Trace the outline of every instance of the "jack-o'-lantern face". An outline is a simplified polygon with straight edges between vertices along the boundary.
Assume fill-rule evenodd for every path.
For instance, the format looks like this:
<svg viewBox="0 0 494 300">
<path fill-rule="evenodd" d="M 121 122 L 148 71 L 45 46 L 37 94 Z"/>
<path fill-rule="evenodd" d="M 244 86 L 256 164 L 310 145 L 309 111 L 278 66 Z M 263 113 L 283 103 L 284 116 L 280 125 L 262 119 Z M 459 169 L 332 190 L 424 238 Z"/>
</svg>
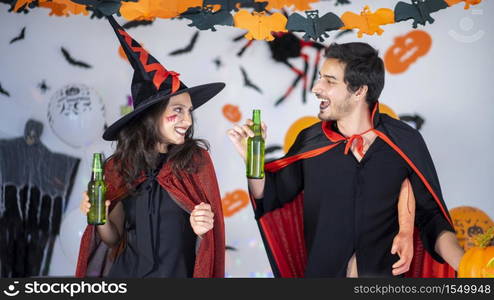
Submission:
<svg viewBox="0 0 494 300">
<path fill-rule="evenodd" d="M 248 205 L 249 201 L 249 197 L 248 193 L 244 190 L 239 189 L 232 192 L 226 194 L 222 199 L 223 213 L 225 217 L 230 217 L 232 216 Z"/>
<path fill-rule="evenodd" d="M 432 44 L 432 39 L 427 32 L 420 30 L 414 30 L 405 35 L 395 38 L 395 43 L 387 51 L 384 57 L 384 61 L 386 69 L 389 73 L 396 74 L 405 72 L 409 67 L 413 63 L 419 58 L 427 54 Z"/>
<path fill-rule="evenodd" d="M 475 246 L 474 238 L 480 234 L 485 233 L 488 228 L 494 226 L 494 222 L 492 220 L 488 215 L 478 208 L 465 206 L 460 206 L 462 207 L 457 207 L 450 210 L 451 217 L 453 221 L 454 226 L 459 243 L 465 251 Z"/>
<path fill-rule="evenodd" d="M 227 105 L 224 105 L 222 110 L 223 114 L 230 122 L 235 123 L 240 121 L 242 116 L 238 106 L 233 105 L 229 104 L 225 104 Z"/>
</svg>

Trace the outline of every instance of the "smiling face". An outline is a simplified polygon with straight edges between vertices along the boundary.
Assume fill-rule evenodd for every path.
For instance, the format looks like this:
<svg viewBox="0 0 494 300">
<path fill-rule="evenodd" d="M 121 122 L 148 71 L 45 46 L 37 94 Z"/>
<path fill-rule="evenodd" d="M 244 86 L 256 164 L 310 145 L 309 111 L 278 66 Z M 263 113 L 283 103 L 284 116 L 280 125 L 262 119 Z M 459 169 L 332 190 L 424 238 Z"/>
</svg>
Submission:
<svg viewBox="0 0 494 300">
<path fill-rule="evenodd" d="M 337 121 L 349 115 L 357 106 L 357 102 L 354 98 L 354 93 L 349 92 L 347 85 L 344 81 L 344 76 L 345 64 L 334 58 L 327 58 L 324 62 L 320 72 L 320 76 L 312 90 L 320 104 L 320 110 L 318 115 L 319 119 L 326 121 Z"/>
<path fill-rule="evenodd" d="M 192 111 L 193 107 L 189 93 L 183 93 L 178 95 L 171 97 L 167 106 L 160 118 L 159 128 L 159 132 L 165 144 L 184 144 L 186 134 L 192 125 Z"/>
</svg>

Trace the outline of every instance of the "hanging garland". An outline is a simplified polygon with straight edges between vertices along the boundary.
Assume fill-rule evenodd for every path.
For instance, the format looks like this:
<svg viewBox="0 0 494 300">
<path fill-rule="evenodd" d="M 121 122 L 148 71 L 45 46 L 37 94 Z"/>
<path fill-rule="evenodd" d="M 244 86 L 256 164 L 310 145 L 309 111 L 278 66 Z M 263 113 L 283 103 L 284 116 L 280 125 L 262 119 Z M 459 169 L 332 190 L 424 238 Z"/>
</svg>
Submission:
<svg viewBox="0 0 494 300">
<path fill-rule="evenodd" d="M 380 26 L 411 20 L 413 28 L 417 28 L 418 23 L 423 26 L 434 22 L 431 14 L 464 1 L 464 9 L 469 9 L 471 5 L 478 5 L 483 0 L 408 0 L 412 3 L 400 1 L 395 5 L 394 9 L 380 8 L 373 12 L 367 4 L 360 13 L 348 12 L 343 13 L 340 17 L 330 12 L 320 17 L 318 10 L 310 10 L 310 5 L 321 0 L 188 0 L 49 0 L 0 0 L 0 1 L 11 5 L 10 11 L 27 13 L 31 9 L 38 7 L 43 7 L 51 9 L 50 16 L 65 16 L 81 14 L 86 15 L 92 12 L 91 18 L 96 17 L 101 17 L 117 14 L 130 21 L 152 21 L 157 18 L 184 18 L 192 21 L 189 25 L 199 29 L 216 31 L 215 25 L 232 26 L 247 30 L 244 38 L 251 39 L 273 41 L 273 32 L 303 32 L 305 40 L 323 41 L 328 38 L 331 31 L 357 29 L 357 35 L 360 39 L 364 34 L 371 35 L 376 34 L 381 35 L 384 31 Z M 271 10 L 282 10 L 289 7 L 292 11 L 305 11 L 305 17 L 295 12 L 289 15 L 278 12 L 271 12 Z M 350 4 L 349 0 L 335 0 L 335 5 Z"/>
</svg>

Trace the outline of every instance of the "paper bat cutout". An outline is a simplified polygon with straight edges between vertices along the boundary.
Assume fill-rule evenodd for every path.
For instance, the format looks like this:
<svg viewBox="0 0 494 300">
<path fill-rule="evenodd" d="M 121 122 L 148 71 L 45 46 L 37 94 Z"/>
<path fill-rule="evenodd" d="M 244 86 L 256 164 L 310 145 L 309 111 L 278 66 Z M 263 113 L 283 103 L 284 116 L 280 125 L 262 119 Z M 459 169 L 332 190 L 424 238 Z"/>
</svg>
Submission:
<svg viewBox="0 0 494 300">
<path fill-rule="evenodd" d="M 417 28 L 417 23 L 425 26 L 426 22 L 433 23 L 434 21 L 430 14 L 439 10 L 447 8 L 448 4 L 442 0 L 412 0 L 412 5 L 404 2 L 398 2 L 395 7 L 394 11 L 395 17 L 394 16 L 395 22 L 405 21 L 406 20 L 413 19 L 413 28 Z"/>
<path fill-rule="evenodd" d="M 445 0 L 446 3 L 450 6 L 451 6 L 455 5 L 461 2 L 465 2 L 465 4 L 464 9 L 466 10 L 470 8 L 470 5 L 475 5 L 479 4 L 482 0 Z"/>
<path fill-rule="evenodd" d="M 85 68 L 92 68 L 92 66 L 86 63 L 81 61 L 75 60 L 65 48 L 61 47 L 61 50 L 63 55 L 69 64 Z"/>
<path fill-rule="evenodd" d="M 279 13 L 275 13 L 271 15 L 267 15 L 263 12 L 259 13 L 254 11 L 252 14 L 245 10 L 241 10 L 233 17 L 234 19 L 235 27 L 245 29 L 249 31 L 244 37 L 250 40 L 254 39 L 259 40 L 263 40 L 270 41 L 274 40 L 274 36 L 271 34 L 273 31 L 278 32 L 284 32 L 288 31 L 285 28 L 287 22 L 287 18 L 283 15 Z"/>
<path fill-rule="evenodd" d="M 346 5 L 351 3 L 350 1 L 346 0 L 336 0 L 335 6 L 342 5 Z"/>
<path fill-rule="evenodd" d="M 44 79 L 42 82 L 38 84 L 38 88 L 40 89 L 43 94 L 45 94 L 50 88 L 46 83 Z"/>
<path fill-rule="evenodd" d="M 407 122 L 411 122 L 415 124 L 415 128 L 418 130 L 420 130 L 425 122 L 425 121 L 420 115 L 416 114 L 414 115 L 399 115 L 400 120 Z"/>
<path fill-rule="evenodd" d="M 0 93 L 8 97 L 10 97 L 10 93 L 4 89 L 1 85 L 1 82 L 0 84 Z"/>
<path fill-rule="evenodd" d="M 281 146 L 277 145 L 273 146 L 269 146 L 265 148 L 265 154 L 270 154 L 270 153 L 278 151 L 284 149 Z"/>
<path fill-rule="evenodd" d="M 240 4 L 240 8 L 252 8 L 257 12 L 267 12 L 267 10 L 266 8 L 269 3 L 268 1 L 263 1 L 265 2 L 260 2 L 242 3 Z"/>
<path fill-rule="evenodd" d="M 128 20 L 154 20 L 157 18 L 173 18 L 178 16 L 189 8 L 202 6 L 202 0 L 138 0 L 140 1 L 128 2 L 123 2 L 120 10 L 121 16 Z"/>
<path fill-rule="evenodd" d="M 217 69 L 221 68 L 222 66 L 222 62 L 220 58 L 218 56 L 217 58 L 213 60 L 214 64 L 215 64 Z"/>
<path fill-rule="evenodd" d="M 181 16 L 192 21 L 188 26 L 195 27 L 200 30 L 206 30 L 211 29 L 212 31 L 216 31 L 215 25 L 233 26 L 233 18 L 228 11 L 221 10 L 217 12 L 214 12 L 212 6 L 207 7 L 199 8 L 198 7 L 190 8 L 185 12 Z"/>
<path fill-rule="evenodd" d="M 118 14 L 122 4 L 121 0 L 69 0 L 78 4 L 87 6 L 87 9 L 93 11 L 97 17 L 110 16 L 114 14 Z"/>
<path fill-rule="evenodd" d="M 126 23 L 122 26 L 125 29 L 129 29 L 141 26 L 145 26 L 152 25 L 153 23 L 153 21 L 143 20 L 139 20 L 135 21 L 130 21 Z"/>
<path fill-rule="evenodd" d="M 173 56 L 181 54 L 188 53 L 192 51 L 196 43 L 197 39 L 199 35 L 199 31 L 198 31 L 196 32 L 195 32 L 191 40 L 188 45 L 184 48 L 173 51 L 168 55 Z"/>
<path fill-rule="evenodd" d="M 341 37 L 346 34 L 352 33 L 354 31 L 351 29 L 346 29 L 348 30 L 343 30 L 338 33 L 334 38 L 335 40 L 340 38 Z"/>
<path fill-rule="evenodd" d="M 20 40 L 23 40 L 25 37 L 25 31 L 26 27 L 23 27 L 19 35 L 14 38 L 10 41 L 10 45 L 11 44 Z"/>
<path fill-rule="evenodd" d="M 305 35 L 302 37 L 307 41 L 312 38 L 315 41 L 319 40 L 319 41 L 323 42 L 324 38 L 328 38 L 329 36 L 326 32 L 339 29 L 344 25 L 338 16 L 330 12 L 319 18 L 319 14 L 318 10 L 305 11 L 307 18 L 306 18 L 297 13 L 294 13 L 289 16 L 288 21 L 286 28 L 291 31 L 301 32 L 305 32 Z"/>
<path fill-rule="evenodd" d="M 249 87 L 255 90 L 261 94 L 262 94 L 262 90 L 250 80 L 244 68 L 242 67 L 240 67 L 240 71 L 241 70 L 244 82 L 244 86 Z"/>
<path fill-rule="evenodd" d="M 360 39 L 363 35 L 363 33 L 370 35 L 376 34 L 380 35 L 385 31 L 380 28 L 380 25 L 390 24 L 394 23 L 394 14 L 391 9 L 383 8 L 378 9 L 376 12 L 372 13 L 369 6 L 365 5 L 360 15 L 358 15 L 352 12 L 346 12 L 341 16 L 341 20 L 342 20 L 345 26 L 339 29 L 347 30 L 345 29 L 359 29 L 357 34 Z"/>
<path fill-rule="evenodd" d="M 285 7 L 289 7 L 294 6 L 293 10 L 302 11 L 308 10 L 312 9 L 310 5 L 310 3 L 318 2 L 321 0 L 269 0 L 269 3 L 266 9 L 268 10 L 275 9 L 282 9 Z M 256 0 L 256 2 L 266 1 L 268 0 Z"/>
<path fill-rule="evenodd" d="M 234 247 L 226 245 L 225 247 L 226 251 L 238 251 L 238 249 Z"/>
</svg>

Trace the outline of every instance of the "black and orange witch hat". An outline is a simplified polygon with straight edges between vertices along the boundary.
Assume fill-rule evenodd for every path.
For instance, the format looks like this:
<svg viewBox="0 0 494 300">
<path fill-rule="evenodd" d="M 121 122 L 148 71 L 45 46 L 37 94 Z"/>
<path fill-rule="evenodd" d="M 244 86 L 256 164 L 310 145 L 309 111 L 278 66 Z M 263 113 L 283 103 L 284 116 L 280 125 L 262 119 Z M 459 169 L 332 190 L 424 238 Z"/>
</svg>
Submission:
<svg viewBox="0 0 494 300">
<path fill-rule="evenodd" d="M 134 70 L 134 73 L 131 86 L 131 92 L 133 99 L 134 110 L 118 120 L 105 130 L 102 138 L 108 141 L 116 140 L 119 131 L 126 125 L 154 105 L 173 96 L 186 92 L 190 94 L 193 109 L 196 109 L 218 94 L 226 85 L 220 82 L 201 85 L 189 88 L 179 79 L 179 74 L 173 71 L 169 71 L 152 56 L 138 43 L 110 16 L 108 19 L 116 34 L 129 61 Z"/>
</svg>

